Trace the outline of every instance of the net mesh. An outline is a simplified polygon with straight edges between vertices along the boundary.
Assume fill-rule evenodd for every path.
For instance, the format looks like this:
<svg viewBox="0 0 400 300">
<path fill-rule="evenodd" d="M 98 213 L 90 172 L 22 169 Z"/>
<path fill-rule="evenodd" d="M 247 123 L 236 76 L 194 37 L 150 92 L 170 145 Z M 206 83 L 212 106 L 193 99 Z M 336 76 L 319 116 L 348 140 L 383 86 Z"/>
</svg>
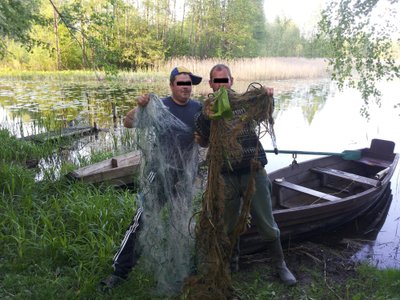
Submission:
<svg viewBox="0 0 400 300">
<path fill-rule="evenodd" d="M 198 253 L 199 261 L 197 274 L 188 278 L 184 287 L 185 295 L 190 299 L 230 299 L 234 293 L 231 281 L 229 265 L 234 245 L 239 235 L 245 231 L 250 209 L 251 199 L 255 191 L 255 171 L 260 167 L 257 158 L 257 149 L 251 164 L 250 179 L 242 200 L 242 204 L 239 219 L 233 232 L 228 234 L 225 229 L 224 220 L 224 181 L 221 175 L 222 166 L 228 162 L 241 161 L 243 153 L 242 148 L 237 138 L 240 133 L 249 128 L 258 132 L 258 137 L 268 132 L 275 144 L 275 136 L 273 128 L 274 122 L 273 118 L 274 102 L 273 97 L 267 95 L 265 89 L 253 83 L 245 94 L 238 94 L 232 91 L 228 91 L 229 102 L 233 110 L 243 110 L 243 114 L 231 120 L 219 119 L 211 121 L 210 134 L 210 143 L 208 155 L 208 176 L 207 185 L 202 202 L 202 209 L 196 225 L 196 249 Z M 216 100 L 213 93 L 208 100 L 212 103 Z"/>
<path fill-rule="evenodd" d="M 188 136 L 193 137 L 193 133 L 190 128 L 174 116 L 156 95 L 151 94 L 148 106 L 138 108 L 135 117 L 135 122 L 137 144 L 142 153 L 143 158 L 141 166 L 140 189 L 137 199 L 144 209 L 142 217 L 143 225 L 139 237 L 139 242 L 142 254 L 141 261 L 154 275 L 157 283 L 157 293 L 165 295 L 172 295 L 180 292 L 184 279 L 190 275 L 193 265 L 194 237 L 190 235 L 190 226 L 192 213 L 192 200 L 196 190 L 194 183 L 197 171 L 198 153 L 198 148 L 195 143 L 188 145 L 182 144 L 182 140 L 187 140 Z"/>
</svg>

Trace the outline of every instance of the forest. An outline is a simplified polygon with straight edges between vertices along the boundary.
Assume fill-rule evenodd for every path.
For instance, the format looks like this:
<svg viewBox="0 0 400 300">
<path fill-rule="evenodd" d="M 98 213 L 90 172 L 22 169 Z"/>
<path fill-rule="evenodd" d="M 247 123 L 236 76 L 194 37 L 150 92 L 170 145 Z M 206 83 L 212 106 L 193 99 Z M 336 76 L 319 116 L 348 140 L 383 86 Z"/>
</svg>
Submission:
<svg viewBox="0 0 400 300">
<path fill-rule="evenodd" d="M 341 88 L 348 86 L 359 90 L 366 104 L 374 97 L 378 103 L 381 93 L 376 84 L 382 80 L 393 80 L 400 77 L 399 0 L 382 1 L 376 0 L 336 0 L 328 2 L 322 10 L 314 31 L 304 32 L 290 19 L 277 16 L 273 22 L 267 22 L 264 7 L 268 8 L 268 0 L 29 0 L 0 0 L 0 71 L 4 73 L 26 71 L 50 71 L 73 70 L 103 71 L 107 74 L 116 74 L 122 70 L 131 72 L 144 71 L 157 71 L 172 59 L 189 57 L 199 62 L 205 59 L 232 60 L 265 57 L 298 57 L 327 59 L 332 80 Z"/>
<path fill-rule="evenodd" d="M 124 70 L 132 71 L 154 69 L 165 60 L 178 57 L 193 57 L 198 59 L 213 58 L 233 59 L 237 58 L 272 57 L 327 57 L 328 48 L 316 34 L 304 34 L 291 19 L 279 16 L 271 23 L 267 22 L 264 12 L 264 0 L 32 0 L 28 1 L 12 0 L 1 0 L 0 34 L 5 37 L 0 43 L 0 67 L 4 69 L 41 71 L 99 69 L 107 71 Z"/>
</svg>

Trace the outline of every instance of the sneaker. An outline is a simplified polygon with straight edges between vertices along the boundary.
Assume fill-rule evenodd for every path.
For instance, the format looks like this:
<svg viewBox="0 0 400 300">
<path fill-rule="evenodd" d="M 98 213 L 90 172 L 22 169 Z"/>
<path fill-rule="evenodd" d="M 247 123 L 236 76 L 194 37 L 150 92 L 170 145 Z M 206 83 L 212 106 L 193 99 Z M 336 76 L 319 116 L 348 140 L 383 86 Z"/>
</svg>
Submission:
<svg viewBox="0 0 400 300">
<path fill-rule="evenodd" d="M 98 288 L 99 291 L 103 293 L 106 292 L 107 292 L 120 285 L 127 280 L 119 276 L 112 274 L 100 281 Z"/>
</svg>

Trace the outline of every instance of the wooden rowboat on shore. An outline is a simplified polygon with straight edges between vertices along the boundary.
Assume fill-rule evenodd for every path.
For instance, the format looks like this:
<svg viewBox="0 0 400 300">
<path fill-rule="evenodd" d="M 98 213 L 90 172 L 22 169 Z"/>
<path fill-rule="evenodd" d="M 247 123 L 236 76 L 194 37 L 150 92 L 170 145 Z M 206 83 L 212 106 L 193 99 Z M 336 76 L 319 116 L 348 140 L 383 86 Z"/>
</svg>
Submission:
<svg viewBox="0 0 400 300">
<path fill-rule="evenodd" d="M 382 197 L 390 187 L 390 181 L 399 159 L 399 154 L 393 153 L 395 144 L 389 141 L 373 139 L 370 148 L 361 149 L 361 157 L 356 160 L 345 160 L 338 156 L 330 156 L 311 160 L 277 170 L 269 174 L 273 188 L 273 214 L 281 232 L 282 241 L 301 239 L 317 234 L 330 231 L 340 226 L 350 222 L 374 209 L 379 208 Z M 250 253 L 257 252 L 266 245 L 253 225 L 241 238 L 241 253 Z"/>
<path fill-rule="evenodd" d="M 87 183 L 104 183 L 115 186 L 124 186 L 132 184 L 134 181 L 135 174 L 138 174 L 140 166 L 141 154 L 140 150 L 127 153 L 118 156 L 84 167 L 83 167 L 69 173 L 67 177 L 77 180 L 81 180 Z"/>
<path fill-rule="evenodd" d="M 67 174 L 68 178 L 94 184 L 105 183 L 112 186 L 121 187 L 133 185 L 135 178 L 139 172 L 141 160 L 141 152 L 137 150 L 136 151 L 130 152 L 87 166 L 75 170 Z M 206 156 L 206 149 L 200 149 L 199 157 L 200 163 L 204 163 Z"/>
</svg>

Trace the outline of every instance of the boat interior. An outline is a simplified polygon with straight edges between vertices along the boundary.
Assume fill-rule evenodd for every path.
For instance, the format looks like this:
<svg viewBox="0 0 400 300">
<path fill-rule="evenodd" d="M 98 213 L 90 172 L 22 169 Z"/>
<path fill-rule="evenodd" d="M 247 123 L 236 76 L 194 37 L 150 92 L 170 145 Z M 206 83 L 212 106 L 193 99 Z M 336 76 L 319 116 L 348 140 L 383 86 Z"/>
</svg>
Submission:
<svg viewBox="0 0 400 300">
<path fill-rule="evenodd" d="M 394 143 L 379 143 L 374 140 L 371 145 L 371 148 L 360 150 L 363 154 L 359 160 L 346 161 L 340 158 L 328 158 L 324 160 L 319 160 L 323 163 L 307 164 L 300 170 L 295 170 L 296 166 L 292 166 L 293 170 L 291 173 L 288 167 L 286 171 L 281 173 L 282 177 L 276 177 L 273 181 L 273 206 L 276 208 L 292 208 L 340 200 L 363 192 L 372 188 L 377 188 L 382 184 L 382 180 L 392 171 L 392 165 L 396 155 L 393 153 L 394 147 Z"/>
</svg>

